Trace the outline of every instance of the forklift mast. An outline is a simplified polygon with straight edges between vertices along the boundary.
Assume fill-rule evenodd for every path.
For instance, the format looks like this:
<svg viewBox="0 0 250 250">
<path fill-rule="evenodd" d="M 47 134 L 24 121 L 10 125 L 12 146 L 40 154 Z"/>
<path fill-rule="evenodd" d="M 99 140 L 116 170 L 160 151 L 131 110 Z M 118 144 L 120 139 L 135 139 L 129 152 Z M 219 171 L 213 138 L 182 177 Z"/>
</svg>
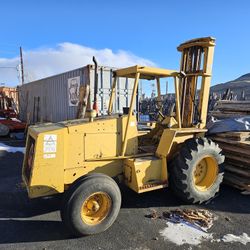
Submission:
<svg viewBox="0 0 250 250">
<path fill-rule="evenodd" d="M 208 103 L 210 85 L 211 79 L 213 58 L 215 42 L 215 39 L 211 37 L 204 38 L 200 38 L 191 40 L 181 44 L 177 49 L 182 53 L 180 65 L 180 70 L 181 74 L 179 86 L 180 99 L 180 115 L 182 127 L 190 127 L 197 126 L 197 124 L 199 128 L 205 128 L 206 122 Z"/>
</svg>

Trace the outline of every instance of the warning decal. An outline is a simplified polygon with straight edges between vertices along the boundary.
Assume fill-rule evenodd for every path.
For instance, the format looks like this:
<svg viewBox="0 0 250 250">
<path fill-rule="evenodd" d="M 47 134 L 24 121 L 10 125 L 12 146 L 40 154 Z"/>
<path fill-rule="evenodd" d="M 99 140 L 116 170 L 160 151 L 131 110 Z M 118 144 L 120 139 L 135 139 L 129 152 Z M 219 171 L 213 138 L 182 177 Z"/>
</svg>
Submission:
<svg viewBox="0 0 250 250">
<path fill-rule="evenodd" d="M 55 153 L 57 149 L 57 135 L 54 135 L 50 134 L 48 135 L 44 135 L 44 143 L 43 152 L 46 153 Z"/>
</svg>

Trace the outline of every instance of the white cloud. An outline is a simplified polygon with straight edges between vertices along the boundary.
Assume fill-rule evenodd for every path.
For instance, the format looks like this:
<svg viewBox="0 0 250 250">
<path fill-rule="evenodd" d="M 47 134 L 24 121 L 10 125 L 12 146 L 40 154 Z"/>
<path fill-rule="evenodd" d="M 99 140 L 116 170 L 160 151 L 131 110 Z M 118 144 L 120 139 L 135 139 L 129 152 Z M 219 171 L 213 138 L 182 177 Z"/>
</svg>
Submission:
<svg viewBox="0 0 250 250">
<path fill-rule="evenodd" d="M 135 65 L 135 64 L 151 66 L 155 66 L 155 63 L 147 59 L 139 57 L 129 52 L 121 50 L 115 52 L 108 48 L 99 50 L 77 44 L 69 43 L 65 42 L 57 45 L 55 48 L 45 48 L 23 51 L 24 62 L 25 80 L 26 82 L 31 81 L 49 76 L 67 71 L 84 66 L 88 64 L 92 64 L 92 57 L 95 56 L 99 64 L 99 65 L 115 67 L 123 67 Z M 11 66 L 16 67 L 19 63 L 19 57 L 15 57 L 13 58 L 0 58 L 0 82 L 5 82 L 9 85 L 13 85 L 18 82 L 17 78 L 18 74 L 17 70 L 13 69 L 3 69 L 2 67 Z"/>
</svg>

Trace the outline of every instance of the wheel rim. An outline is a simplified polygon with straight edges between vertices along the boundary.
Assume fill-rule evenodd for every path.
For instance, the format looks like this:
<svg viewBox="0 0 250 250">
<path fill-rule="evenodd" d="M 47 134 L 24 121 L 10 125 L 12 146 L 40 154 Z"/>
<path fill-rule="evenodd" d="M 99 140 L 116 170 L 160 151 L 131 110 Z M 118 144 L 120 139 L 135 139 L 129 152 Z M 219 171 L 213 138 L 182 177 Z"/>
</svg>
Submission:
<svg viewBox="0 0 250 250">
<path fill-rule="evenodd" d="M 196 188 L 202 191 L 207 191 L 214 183 L 218 174 L 218 165 L 216 160 L 211 156 L 205 156 L 197 163 L 194 170 L 193 177 L 194 183 Z"/>
<path fill-rule="evenodd" d="M 84 202 L 81 209 L 81 217 L 84 222 L 85 223 L 89 225 L 94 225 L 98 224 L 106 218 L 110 210 L 111 206 L 111 200 L 110 196 L 106 193 L 102 192 L 96 192 L 89 196 Z"/>
</svg>

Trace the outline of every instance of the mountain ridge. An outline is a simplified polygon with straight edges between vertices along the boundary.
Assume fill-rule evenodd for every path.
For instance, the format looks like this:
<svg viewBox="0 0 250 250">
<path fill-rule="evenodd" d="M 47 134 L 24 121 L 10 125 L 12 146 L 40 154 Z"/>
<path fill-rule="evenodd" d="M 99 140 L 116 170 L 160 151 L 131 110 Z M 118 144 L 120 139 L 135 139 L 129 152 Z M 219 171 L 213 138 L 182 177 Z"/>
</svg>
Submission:
<svg viewBox="0 0 250 250">
<path fill-rule="evenodd" d="M 245 95 L 246 99 L 250 100 L 250 73 L 247 73 L 239 77 L 234 80 L 229 81 L 224 83 L 220 83 L 213 86 L 211 86 L 210 91 L 211 94 L 214 93 L 221 95 L 226 92 L 227 89 L 230 89 L 238 98 L 239 99 L 243 91 L 245 92 Z"/>
</svg>

